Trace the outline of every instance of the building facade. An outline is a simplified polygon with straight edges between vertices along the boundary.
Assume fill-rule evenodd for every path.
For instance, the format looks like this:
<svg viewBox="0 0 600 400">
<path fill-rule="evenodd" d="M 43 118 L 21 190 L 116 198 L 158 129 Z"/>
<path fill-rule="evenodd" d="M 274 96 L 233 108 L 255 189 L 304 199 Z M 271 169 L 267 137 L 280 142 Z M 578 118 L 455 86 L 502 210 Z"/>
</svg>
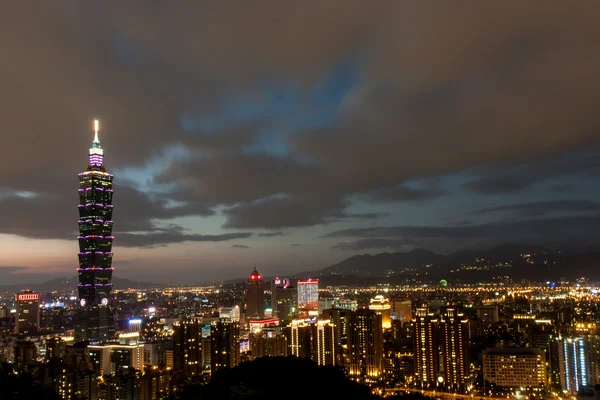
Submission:
<svg viewBox="0 0 600 400">
<path fill-rule="evenodd" d="M 318 279 L 309 279 L 304 280 L 298 280 L 297 284 L 298 298 L 298 315 L 303 317 L 312 316 L 318 316 Z"/>
<path fill-rule="evenodd" d="M 78 239 L 79 245 L 78 290 L 80 306 L 76 320 L 75 334 L 78 340 L 100 341 L 112 338 L 115 332 L 114 315 L 110 304 L 110 296 L 112 289 L 112 259 L 113 255 L 112 248 L 113 239 L 112 232 L 113 223 L 112 219 L 113 175 L 107 172 L 103 164 L 103 153 L 98 136 L 98 121 L 95 121 L 95 136 L 89 151 L 89 164 L 87 170 L 79 174 L 79 234 Z"/>
<path fill-rule="evenodd" d="M 502 388 L 516 388 L 539 389 L 543 388 L 547 380 L 545 360 L 545 355 L 543 350 L 535 348 L 489 348 L 482 353 L 483 375 L 484 382 L 488 384 L 493 384 Z"/>
<path fill-rule="evenodd" d="M 40 295 L 29 290 L 26 290 L 15 295 L 16 312 L 14 333 L 17 334 L 30 335 L 36 333 L 40 327 L 40 314 L 39 303 Z"/>
<path fill-rule="evenodd" d="M 272 317 L 276 317 L 283 321 L 291 319 L 296 315 L 297 309 L 297 303 L 298 293 L 297 288 L 291 285 L 289 279 L 285 278 L 276 278 L 272 281 L 271 290 L 271 299 Z"/>
<path fill-rule="evenodd" d="M 246 319 L 263 319 L 264 317 L 265 301 L 263 279 L 256 269 L 254 268 L 248 280 L 245 298 L 245 315 Z"/>
<path fill-rule="evenodd" d="M 349 359 L 348 372 L 352 379 L 368 384 L 377 382 L 383 378 L 383 336 L 382 319 L 380 315 L 370 310 L 360 309 L 350 315 L 349 349 L 348 356 Z"/>
<path fill-rule="evenodd" d="M 218 370 L 228 367 L 232 368 L 236 366 L 240 363 L 240 330 L 239 323 L 228 319 L 220 319 L 211 325 L 211 374 Z"/>
</svg>

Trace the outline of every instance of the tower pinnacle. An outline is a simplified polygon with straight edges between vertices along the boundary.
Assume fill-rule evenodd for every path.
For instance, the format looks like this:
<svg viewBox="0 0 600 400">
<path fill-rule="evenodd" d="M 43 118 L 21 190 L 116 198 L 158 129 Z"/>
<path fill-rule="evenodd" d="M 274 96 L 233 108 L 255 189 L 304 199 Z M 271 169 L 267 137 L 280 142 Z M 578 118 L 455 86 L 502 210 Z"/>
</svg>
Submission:
<svg viewBox="0 0 600 400">
<path fill-rule="evenodd" d="M 98 133 L 99 133 L 99 120 L 95 119 L 94 122 L 94 128 L 95 136 L 93 142 L 95 144 L 100 144 Z"/>
</svg>

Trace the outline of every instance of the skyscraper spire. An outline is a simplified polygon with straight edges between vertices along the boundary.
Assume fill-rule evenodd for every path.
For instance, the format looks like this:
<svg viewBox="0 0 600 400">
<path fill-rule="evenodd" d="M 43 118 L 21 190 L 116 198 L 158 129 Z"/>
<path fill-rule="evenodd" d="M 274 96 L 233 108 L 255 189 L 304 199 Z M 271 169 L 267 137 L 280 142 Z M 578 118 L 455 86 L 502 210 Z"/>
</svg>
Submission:
<svg viewBox="0 0 600 400">
<path fill-rule="evenodd" d="M 102 167 L 103 161 L 103 150 L 101 147 L 99 139 L 99 122 L 96 118 L 94 121 L 94 139 L 92 143 L 92 147 L 89 150 L 90 166 Z"/>
<path fill-rule="evenodd" d="M 93 141 L 93 145 L 95 145 L 97 144 L 99 148 L 100 143 L 99 138 L 98 132 L 99 134 L 99 122 L 96 118 L 94 121 L 94 128 L 95 136 Z"/>
</svg>

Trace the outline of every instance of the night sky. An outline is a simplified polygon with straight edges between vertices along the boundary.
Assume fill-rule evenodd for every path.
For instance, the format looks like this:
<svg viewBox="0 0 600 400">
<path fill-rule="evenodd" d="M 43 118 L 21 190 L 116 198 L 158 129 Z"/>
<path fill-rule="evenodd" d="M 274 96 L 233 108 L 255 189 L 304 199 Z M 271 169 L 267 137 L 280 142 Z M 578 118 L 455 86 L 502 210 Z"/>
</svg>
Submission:
<svg viewBox="0 0 600 400">
<path fill-rule="evenodd" d="M 245 277 L 255 265 L 265 275 L 320 269 L 355 254 L 410 250 L 418 246 L 446 254 L 463 248 L 486 248 L 510 242 L 563 246 L 597 244 L 600 231 L 600 50 L 600 2 L 528 1 L 464 1 L 440 2 L 357 0 L 289 1 L 6 1 L 0 14 L 0 284 L 38 282 L 60 276 L 75 276 L 77 265 L 77 174 L 86 168 L 94 117 L 101 120 L 100 137 L 108 170 L 115 174 L 115 276 L 139 280 L 170 283 Z"/>
</svg>

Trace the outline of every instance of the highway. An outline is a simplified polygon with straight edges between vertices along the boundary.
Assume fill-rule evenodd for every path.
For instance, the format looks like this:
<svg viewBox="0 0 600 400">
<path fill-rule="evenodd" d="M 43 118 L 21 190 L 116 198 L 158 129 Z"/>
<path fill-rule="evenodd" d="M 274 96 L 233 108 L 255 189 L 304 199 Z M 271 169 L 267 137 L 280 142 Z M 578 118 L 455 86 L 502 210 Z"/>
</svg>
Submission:
<svg viewBox="0 0 600 400">
<path fill-rule="evenodd" d="M 477 395 L 471 395 L 451 393 L 447 392 L 433 391 L 405 388 L 389 388 L 383 390 L 383 395 L 384 397 L 393 395 L 397 392 L 408 392 L 419 393 L 425 396 L 430 397 L 448 399 L 461 399 L 478 400 L 482 399 L 487 400 L 506 400 L 506 397 L 493 397 Z"/>
</svg>

